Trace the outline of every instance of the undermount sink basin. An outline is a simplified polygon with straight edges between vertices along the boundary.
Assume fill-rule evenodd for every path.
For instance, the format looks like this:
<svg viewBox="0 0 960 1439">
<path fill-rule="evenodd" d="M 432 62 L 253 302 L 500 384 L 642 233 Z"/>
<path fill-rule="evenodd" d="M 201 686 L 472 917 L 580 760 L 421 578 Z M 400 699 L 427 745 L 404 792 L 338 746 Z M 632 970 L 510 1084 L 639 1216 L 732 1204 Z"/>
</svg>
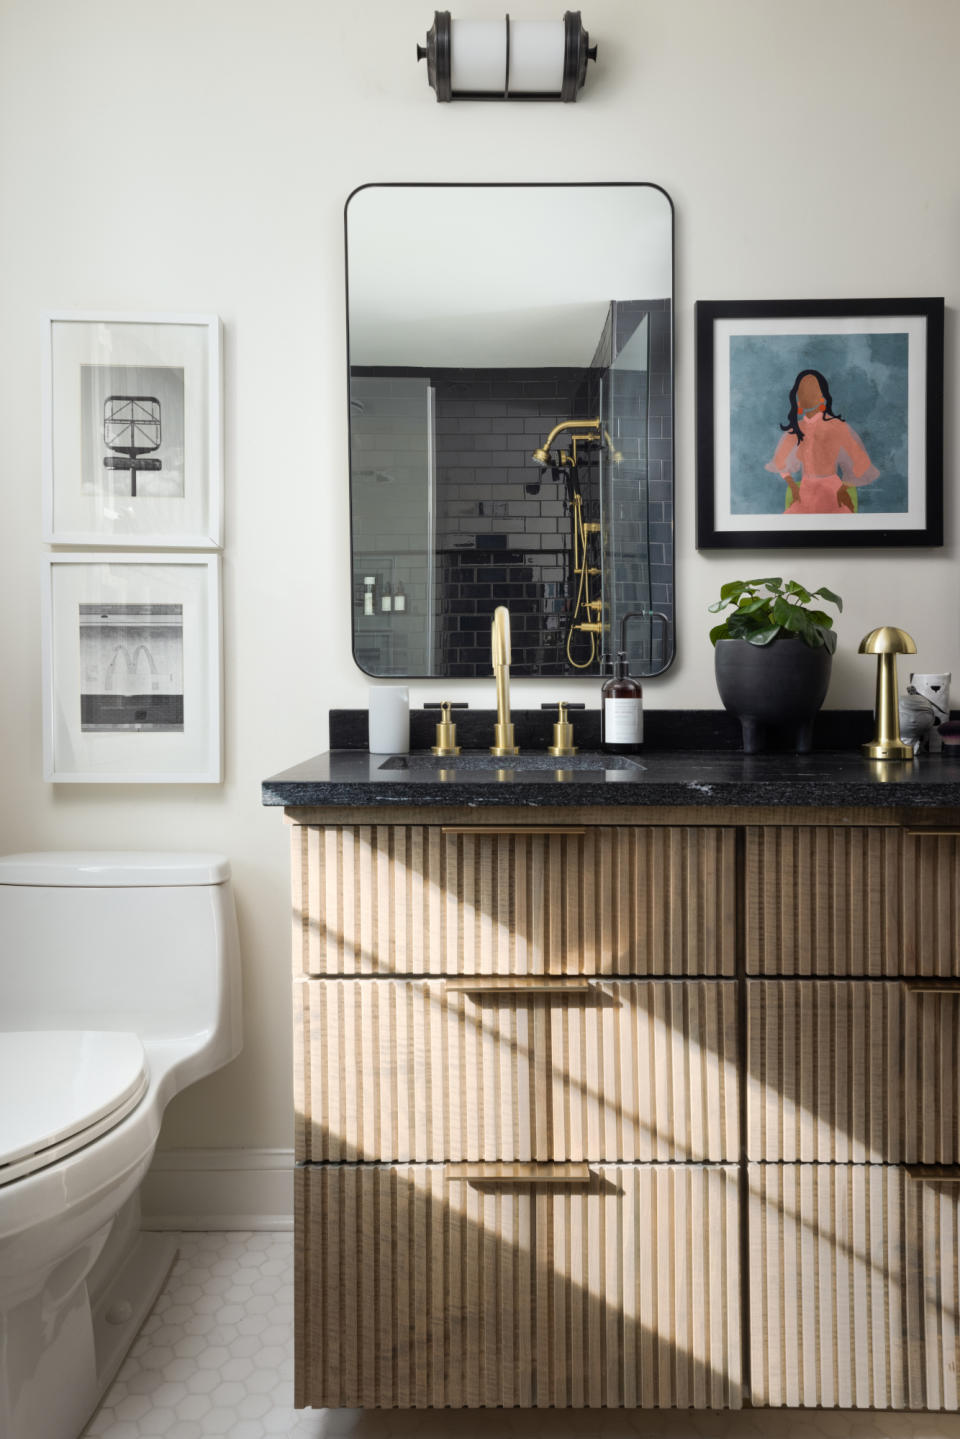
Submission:
<svg viewBox="0 0 960 1439">
<path fill-rule="evenodd" d="M 558 770 L 603 773 L 613 771 L 643 771 L 644 765 L 625 756 L 602 753 L 579 753 L 573 756 L 557 757 L 542 753 L 521 753 L 517 755 L 500 757 L 480 750 L 465 752 L 455 756 L 437 756 L 430 753 L 414 753 L 389 757 L 379 768 L 383 770 L 405 770 L 415 774 L 454 770 L 464 772 L 509 770 L 552 773 Z"/>
</svg>

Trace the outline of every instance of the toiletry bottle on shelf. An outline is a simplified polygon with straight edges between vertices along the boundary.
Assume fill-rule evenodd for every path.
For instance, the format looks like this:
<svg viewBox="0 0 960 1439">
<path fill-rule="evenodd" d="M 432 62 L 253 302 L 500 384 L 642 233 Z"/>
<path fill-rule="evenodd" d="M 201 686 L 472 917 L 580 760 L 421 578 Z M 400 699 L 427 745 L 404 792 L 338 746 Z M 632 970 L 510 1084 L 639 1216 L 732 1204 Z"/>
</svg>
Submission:
<svg viewBox="0 0 960 1439">
<path fill-rule="evenodd" d="M 400 613 L 405 612 L 406 602 L 405 594 L 403 590 L 402 583 L 397 582 L 393 595 L 393 609 L 394 613 Z"/>
<path fill-rule="evenodd" d="M 384 587 L 381 596 L 381 609 L 382 613 L 390 613 L 392 610 L 392 595 L 384 582 Z"/>
<path fill-rule="evenodd" d="M 626 650 L 626 621 L 638 612 L 630 612 L 623 617 L 621 628 L 621 647 L 614 662 L 613 675 L 604 684 L 601 691 L 602 750 L 609 752 L 627 754 L 639 751 L 643 744 L 643 708 L 641 684 L 629 674 Z"/>
<path fill-rule="evenodd" d="M 374 597 L 375 576 L 364 576 L 364 584 L 363 611 L 364 615 L 373 615 L 375 612 Z"/>
</svg>

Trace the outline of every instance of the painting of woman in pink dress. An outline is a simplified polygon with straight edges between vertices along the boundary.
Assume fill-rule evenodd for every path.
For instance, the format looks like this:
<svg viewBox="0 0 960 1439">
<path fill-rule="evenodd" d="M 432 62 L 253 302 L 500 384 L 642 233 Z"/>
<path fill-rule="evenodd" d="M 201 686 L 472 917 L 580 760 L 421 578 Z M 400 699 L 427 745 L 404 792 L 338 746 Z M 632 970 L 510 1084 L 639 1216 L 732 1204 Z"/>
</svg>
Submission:
<svg viewBox="0 0 960 1439">
<path fill-rule="evenodd" d="M 858 509 L 854 490 L 878 478 L 878 473 L 855 430 L 833 411 L 829 383 L 819 371 L 807 368 L 799 373 L 790 392 L 788 423 L 780 428 L 785 431 L 765 469 L 781 477 L 787 486 L 785 514 L 853 514 Z"/>
</svg>

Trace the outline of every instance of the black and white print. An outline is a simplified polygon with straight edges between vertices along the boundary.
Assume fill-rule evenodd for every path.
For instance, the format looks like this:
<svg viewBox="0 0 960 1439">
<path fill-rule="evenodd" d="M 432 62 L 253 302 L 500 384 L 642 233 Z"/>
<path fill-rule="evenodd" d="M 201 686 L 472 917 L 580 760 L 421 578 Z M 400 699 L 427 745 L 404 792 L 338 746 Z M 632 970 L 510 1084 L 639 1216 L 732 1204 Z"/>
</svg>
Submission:
<svg viewBox="0 0 960 1439">
<path fill-rule="evenodd" d="M 111 496 L 124 502 L 184 496 L 184 370 L 174 366 L 80 365 L 82 439 L 81 494 Z"/>
<path fill-rule="evenodd" d="M 109 604 L 79 603 L 79 615 L 81 731 L 133 731 L 175 733 L 184 729 L 183 605 L 179 604 Z"/>
</svg>

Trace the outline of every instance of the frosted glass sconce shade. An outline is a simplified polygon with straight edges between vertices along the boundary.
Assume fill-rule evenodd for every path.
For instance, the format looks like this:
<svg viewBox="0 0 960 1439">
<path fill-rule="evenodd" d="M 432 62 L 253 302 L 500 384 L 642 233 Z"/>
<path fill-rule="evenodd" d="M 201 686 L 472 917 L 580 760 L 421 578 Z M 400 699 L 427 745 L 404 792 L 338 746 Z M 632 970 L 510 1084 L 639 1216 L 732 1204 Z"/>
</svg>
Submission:
<svg viewBox="0 0 960 1439">
<path fill-rule="evenodd" d="M 567 11 L 560 22 L 512 20 L 508 14 L 501 20 L 451 20 L 450 11 L 437 11 L 425 45 L 417 47 L 418 60 L 426 58 L 428 81 L 440 102 L 456 99 L 549 99 L 574 102 L 585 81 L 588 60 L 596 60 L 597 46 L 589 47 L 589 36 L 583 28 L 579 11 Z"/>
</svg>

